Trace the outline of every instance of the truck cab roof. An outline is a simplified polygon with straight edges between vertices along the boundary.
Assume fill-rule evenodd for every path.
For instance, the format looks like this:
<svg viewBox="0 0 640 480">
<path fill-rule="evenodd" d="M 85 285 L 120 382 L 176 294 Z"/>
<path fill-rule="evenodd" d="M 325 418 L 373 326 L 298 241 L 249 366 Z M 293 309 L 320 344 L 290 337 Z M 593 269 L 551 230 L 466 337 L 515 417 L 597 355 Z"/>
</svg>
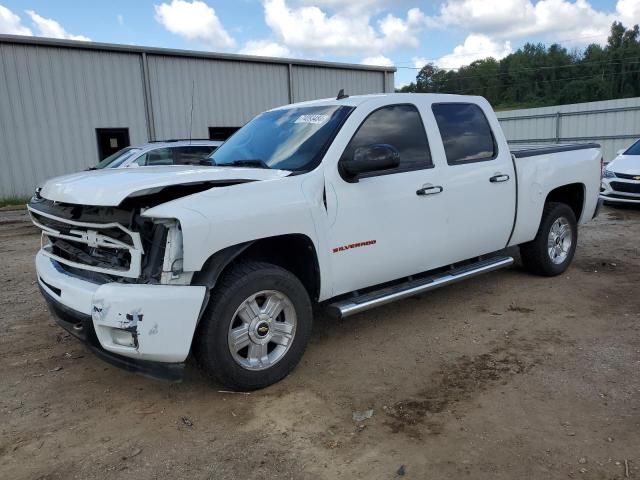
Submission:
<svg viewBox="0 0 640 480">
<path fill-rule="evenodd" d="M 338 105 L 357 107 L 370 101 L 386 99 L 391 103 L 419 103 L 426 100 L 434 103 L 441 102 L 453 102 L 476 103 L 486 102 L 485 97 L 477 96 L 458 95 L 450 94 L 422 93 L 383 93 L 379 94 L 355 95 L 339 99 L 334 97 L 295 103 L 286 105 L 272 109 L 273 110 L 279 110 L 291 108 L 319 106 Z"/>
</svg>

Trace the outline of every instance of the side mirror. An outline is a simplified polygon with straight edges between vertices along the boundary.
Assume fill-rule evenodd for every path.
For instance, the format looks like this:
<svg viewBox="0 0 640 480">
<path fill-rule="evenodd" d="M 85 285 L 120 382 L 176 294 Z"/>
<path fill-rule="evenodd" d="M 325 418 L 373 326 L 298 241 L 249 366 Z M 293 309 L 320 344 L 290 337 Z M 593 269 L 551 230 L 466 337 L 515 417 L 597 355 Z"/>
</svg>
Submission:
<svg viewBox="0 0 640 480">
<path fill-rule="evenodd" d="M 357 148 L 354 152 L 352 159 L 345 159 L 340 162 L 340 167 L 344 173 L 354 181 L 357 181 L 359 175 L 366 173 L 391 169 L 399 167 L 400 161 L 400 156 L 398 151 L 393 146 L 386 144 L 376 144 Z"/>
</svg>

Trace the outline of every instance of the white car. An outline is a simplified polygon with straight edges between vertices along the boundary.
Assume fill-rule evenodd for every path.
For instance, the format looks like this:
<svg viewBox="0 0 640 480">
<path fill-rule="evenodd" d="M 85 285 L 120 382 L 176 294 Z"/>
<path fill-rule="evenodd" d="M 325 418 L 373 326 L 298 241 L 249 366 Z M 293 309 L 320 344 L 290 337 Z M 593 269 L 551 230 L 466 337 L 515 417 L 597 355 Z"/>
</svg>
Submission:
<svg viewBox="0 0 640 480">
<path fill-rule="evenodd" d="M 189 165 L 208 165 L 212 163 L 206 159 L 224 142 L 208 140 L 169 140 L 151 142 L 138 146 L 130 146 L 122 149 L 99 162 L 96 166 L 90 168 L 90 170 L 115 168 L 137 167 L 146 166 Z"/>
<path fill-rule="evenodd" d="M 607 164 L 603 171 L 603 175 L 600 196 L 607 204 L 640 204 L 640 140 L 639 140 L 626 149 L 618 151 L 618 155 L 614 160 Z"/>
<path fill-rule="evenodd" d="M 258 115 L 214 152 L 211 167 L 183 166 L 88 171 L 48 180 L 27 206 L 34 222 L 43 232 L 42 247 L 36 257 L 37 282 L 60 325 L 85 342 L 100 357 L 129 370 L 166 378 L 180 379 L 186 358 L 192 351 L 205 372 L 222 383 L 241 390 L 261 388 L 284 378 L 298 363 L 311 336 L 314 305 L 343 317 L 513 264 L 514 259 L 502 250 L 519 245 L 524 266 L 533 273 L 549 276 L 562 274 L 571 263 L 577 244 L 578 226 L 596 216 L 601 173 L 601 149 L 595 144 L 509 147 L 491 106 L 481 97 L 435 94 L 388 94 L 333 98 L 283 106 Z"/>
</svg>

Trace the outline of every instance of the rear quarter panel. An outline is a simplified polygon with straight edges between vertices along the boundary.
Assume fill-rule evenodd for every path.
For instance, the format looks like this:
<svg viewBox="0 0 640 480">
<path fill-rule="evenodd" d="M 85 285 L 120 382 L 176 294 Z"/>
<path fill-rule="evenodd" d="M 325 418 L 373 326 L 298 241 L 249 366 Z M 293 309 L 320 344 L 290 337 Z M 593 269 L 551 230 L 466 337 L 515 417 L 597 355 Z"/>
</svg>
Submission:
<svg viewBox="0 0 640 480">
<path fill-rule="evenodd" d="M 530 241 L 535 237 L 540 223 L 546 198 L 551 191 L 562 186 L 572 184 L 581 184 L 584 190 L 584 204 L 578 223 L 585 223 L 591 219 L 597 205 L 598 200 L 601 176 L 600 166 L 601 150 L 595 148 L 555 153 L 514 159 L 518 182 L 518 208 L 517 217 L 512 237 L 508 245 L 515 245 Z"/>
</svg>

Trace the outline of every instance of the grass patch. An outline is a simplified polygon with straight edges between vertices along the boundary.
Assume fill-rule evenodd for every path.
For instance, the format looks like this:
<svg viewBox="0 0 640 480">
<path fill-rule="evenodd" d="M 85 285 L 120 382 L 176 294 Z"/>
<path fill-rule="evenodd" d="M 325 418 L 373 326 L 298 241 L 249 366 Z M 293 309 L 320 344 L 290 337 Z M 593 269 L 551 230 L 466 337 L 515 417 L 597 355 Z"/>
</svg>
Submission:
<svg viewBox="0 0 640 480">
<path fill-rule="evenodd" d="M 13 206 L 23 206 L 28 202 L 30 198 L 28 197 L 11 196 L 9 197 L 0 198 L 0 207 Z"/>
</svg>

